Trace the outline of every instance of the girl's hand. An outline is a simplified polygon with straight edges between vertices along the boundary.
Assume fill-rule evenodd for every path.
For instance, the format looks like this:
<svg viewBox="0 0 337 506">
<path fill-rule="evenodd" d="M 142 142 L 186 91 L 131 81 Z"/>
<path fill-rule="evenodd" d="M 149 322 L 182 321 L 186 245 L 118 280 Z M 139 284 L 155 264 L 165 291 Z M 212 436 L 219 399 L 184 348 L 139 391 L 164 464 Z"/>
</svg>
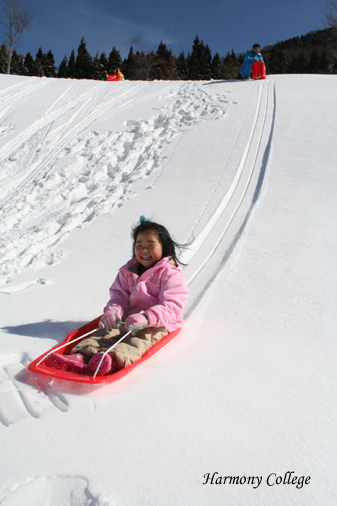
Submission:
<svg viewBox="0 0 337 506">
<path fill-rule="evenodd" d="M 103 324 L 106 330 L 109 330 L 117 328 L 119 323 L 122 321 L 122 311 L 120 307 L 118 306 L 110 306 L 104 313 L 100 321 L 100 325 Z"/>
<path fill-rule="evenodd" d="M 148 326 L 149 322 L 145 314 L 146 313 L 138 313 L 130 316 L 126 319 L 125 324 L 125 329 L 129 331 L 134 335 L 137 331 L 145 328 Z"/>
</svg>

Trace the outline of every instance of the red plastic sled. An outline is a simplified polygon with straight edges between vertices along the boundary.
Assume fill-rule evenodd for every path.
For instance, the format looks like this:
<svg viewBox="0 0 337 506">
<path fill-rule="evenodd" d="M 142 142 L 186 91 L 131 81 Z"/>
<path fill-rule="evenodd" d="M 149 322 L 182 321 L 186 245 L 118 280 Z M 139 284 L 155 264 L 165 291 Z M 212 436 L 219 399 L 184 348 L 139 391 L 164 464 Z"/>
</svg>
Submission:
<svg viewBox="0 0 337 506">
<path fill-rule="evenodd" d="M 258 80 L 265 79 L 266 77 L 266 68 L 264 62 L 260 61 L 254 61 L 252 65 L 252 77 L 254 80 Z"/>
<path fill-rule="evenodd" d="M 111 75 L 107 74 L 106 76 L 108 81 L 119 81 L 119 79 L 118 75 Z"/>
<path fill-rule="evenodd" d="M 150 357 L 160 349 L 180 332 L 180 328 L 170 333 L 164 337 L 149 349 L 144 354 L 138 361 L 110 375 L 102 376 L 96 376 L 94 380 L 92 376 L 73 373 L 52 368 L 46 366 L 43 361 L 47 354 L 64 344 L 68 343 L 82 336 L 84 338 L 89 337 L 88 333 L 90 332 L 94 333 L 97 330 L 101 316 L 97 318 L 71 333 L 67 336 L 63 343 L 57 345 L 46 352 L 29 364 L 28 369 L 32 372 L 70 381 L 95 385 L 113 382 L 123 377 L 131 371 L 135 367 Z M 57 351 L 58 354 L 65 355 L 70 354 L 74 344 L 72 343 Z M 77 342 L 81 342 L 80 338 Z"/>
</svg>

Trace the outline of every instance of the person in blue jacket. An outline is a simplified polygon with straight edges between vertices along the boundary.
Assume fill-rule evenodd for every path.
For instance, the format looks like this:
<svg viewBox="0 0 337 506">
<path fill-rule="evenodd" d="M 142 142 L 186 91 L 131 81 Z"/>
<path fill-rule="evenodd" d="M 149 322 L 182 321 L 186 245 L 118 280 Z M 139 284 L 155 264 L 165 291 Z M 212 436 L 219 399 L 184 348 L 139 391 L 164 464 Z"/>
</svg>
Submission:
<svg viewBox="0 0 337 506">
<path fill-rule="evenodd" d="M 260 52 L 260 45 L 256 43 L 255 45 L 254 43 L 252 50 L 248 51 L 244 57 L 244 61 L 240 69 L 240 73 L 243 78 L 252 78 L 252 63 L 255 61 L 264 61 L 262 56 Z"/>
</svg>

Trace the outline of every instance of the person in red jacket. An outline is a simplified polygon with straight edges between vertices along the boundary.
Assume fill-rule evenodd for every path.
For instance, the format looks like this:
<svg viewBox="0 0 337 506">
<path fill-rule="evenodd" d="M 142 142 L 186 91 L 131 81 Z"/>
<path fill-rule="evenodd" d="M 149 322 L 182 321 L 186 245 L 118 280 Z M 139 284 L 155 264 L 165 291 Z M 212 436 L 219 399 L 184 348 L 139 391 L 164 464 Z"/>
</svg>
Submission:
<svg viewBox="0 0 337 506">
<path fill-rule="evenodd" d="M 119 69 L 115 68 L 112 69 L 112 74 L 107 74 L 107 79 L 110 81 L 119 81 L 124 80 L 124 77 L 122 73 Z"/>
</svg>

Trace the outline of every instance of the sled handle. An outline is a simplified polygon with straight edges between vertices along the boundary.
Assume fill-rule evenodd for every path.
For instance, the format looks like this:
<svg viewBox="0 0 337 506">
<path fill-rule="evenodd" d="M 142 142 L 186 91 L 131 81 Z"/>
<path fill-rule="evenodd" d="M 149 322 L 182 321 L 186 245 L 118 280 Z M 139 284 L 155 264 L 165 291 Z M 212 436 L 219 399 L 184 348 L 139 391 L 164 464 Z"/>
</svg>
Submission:
<svg viewBox="0 0 337 506">
<path fill-rule="evenodd" d="M 43 357 L 36 365 L 37 368 L 50 354 L 51 354 L 69 345 L 70 344 L 80 340 L 97 331 L 100 327 L 97 328 L 92 330 L 83 335 L 80 336 L 68 342 L 64 343 L 58 347 L 51 350 L 45 355 Z"/>
<path fill-rule="evenodd" d="M 125 334 L 109 348 L 105 351 L 99 363 L 93 376 L 93 380 L 94 380 L 104 359 L 107 354 L 118 344 L 125 339 L 128 335 L 132 333 L 132 330 L 130 330 Z"/>
</svg>

